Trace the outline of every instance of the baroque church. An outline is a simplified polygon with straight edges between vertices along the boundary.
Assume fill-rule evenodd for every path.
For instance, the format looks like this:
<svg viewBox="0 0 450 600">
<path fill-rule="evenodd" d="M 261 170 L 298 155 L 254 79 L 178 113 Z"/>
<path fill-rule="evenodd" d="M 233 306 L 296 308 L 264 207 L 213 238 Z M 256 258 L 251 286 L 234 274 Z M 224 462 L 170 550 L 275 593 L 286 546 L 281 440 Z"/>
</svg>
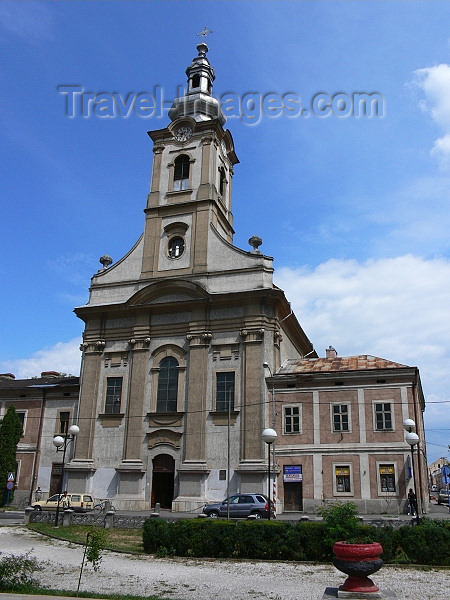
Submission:
<svg viewBox="0 0 450 600">
<path fill-rule="evenodd" d="M 113 498 L 117 509 L 146 509 L 157 504 L 177 510 L 196 510 L 208 500 L 222 500 L 228 492 L 267 491 L 268 465 L 261 432 L 272 423 L 270 390 L 266 386 L 264 362 L 274 373 L 285 360 L 317 356 L 282 291 L 273 284 L 273 259 L 260 253 L 261 239 L 254 235 L 249 241 L 249 251 L 233 246 L 232 180 L 238 160 L 230 131 L 224 128 L 226 119 L 218 101 L 211 95 L 215 73 L 207 57 L 208 46 L 201 42 L 197 47 L 198 54 L 187 69 L 187 93 L 173 102 L 168 127 L 148 132 L 153 144 L 153 167 L 146 207 L 144 233 L 130 251 L 114 264 L 108 255 L 101 258 L 103 268 L 92 277 L 88 304 L 75 309 L 76 315 L 84 321 L 78 424 L 80 428 L 74 455 L 67 465 L 68 489 L 89 491 L 98 498 Z"/>
</svg>

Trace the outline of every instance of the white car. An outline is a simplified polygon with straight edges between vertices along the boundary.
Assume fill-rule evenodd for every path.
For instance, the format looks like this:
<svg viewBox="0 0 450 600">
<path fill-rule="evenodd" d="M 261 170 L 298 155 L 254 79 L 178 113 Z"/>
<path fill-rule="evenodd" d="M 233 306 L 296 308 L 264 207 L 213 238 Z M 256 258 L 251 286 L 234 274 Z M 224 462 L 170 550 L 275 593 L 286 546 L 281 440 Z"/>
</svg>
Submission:
<svg viewBox="0 0 450 600">
<path fill-rule="evenodd" d="M 90 494 L 78 493 L 68 493 L 67 497 L 69 501 L 69 507 L 76 512 L 84 512 L 93 509 L 94 505 L 93 499 Z M 38 501 L 31 504 L 32 508 L 39 511 L 56 511 L 58 504 L 58 494 L 55 494 L 46 501 Z M 59 504 L 60 510 L 63 510 L 63 494 L 61 497 Z"/>
</svg>

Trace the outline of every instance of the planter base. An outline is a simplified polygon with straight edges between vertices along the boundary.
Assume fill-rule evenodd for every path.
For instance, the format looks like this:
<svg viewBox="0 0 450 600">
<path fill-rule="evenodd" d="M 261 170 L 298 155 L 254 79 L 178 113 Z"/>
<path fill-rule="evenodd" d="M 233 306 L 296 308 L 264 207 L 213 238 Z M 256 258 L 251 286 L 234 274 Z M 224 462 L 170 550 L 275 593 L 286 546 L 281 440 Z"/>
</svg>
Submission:
<svg viewBox="0 0 450 600">
<path fill-rule="evenodd" d="M 369 593 L 371 597 L 376 597 L 372 595 L 379 591 L 379 587 L 375 585 L 369 577 L 365 576 L 353 575 L 349 575 L 344 583 L 339 588 L 340 591 L 356 593 Z"/>
<path fill-rule="evenodd" d="M 395 591 L 387 589 L 381 589 L 377 592 L 366 593 L 360 592 L 349 592 L 343 591 L 338 588 L 331 587 L 327 587 L 321 600 L 334 600 L 338 598 L 343 598 L 357 600 L 369 600 L 373 599 L 392 600 L 397 600 L 397 595 Z"/>
</svg>

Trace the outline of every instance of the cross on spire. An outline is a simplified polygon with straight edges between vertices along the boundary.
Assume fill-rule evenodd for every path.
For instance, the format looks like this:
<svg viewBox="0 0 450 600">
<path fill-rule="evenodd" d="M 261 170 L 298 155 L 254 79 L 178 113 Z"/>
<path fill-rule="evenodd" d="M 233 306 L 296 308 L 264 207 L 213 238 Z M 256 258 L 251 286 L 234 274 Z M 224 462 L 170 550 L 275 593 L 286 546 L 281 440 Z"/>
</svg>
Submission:
<svg viewBox="0 0 450 600">
<path fill-rule="evenodd" d="M 205 38 L 205 37 L 213 32 L 211 31 L 213 30 L 208 30 L 206 26 L 205 26 L 203 30 L 195 35 L 203 37 L 202 38 L 203 43 Z"/>
</svg>

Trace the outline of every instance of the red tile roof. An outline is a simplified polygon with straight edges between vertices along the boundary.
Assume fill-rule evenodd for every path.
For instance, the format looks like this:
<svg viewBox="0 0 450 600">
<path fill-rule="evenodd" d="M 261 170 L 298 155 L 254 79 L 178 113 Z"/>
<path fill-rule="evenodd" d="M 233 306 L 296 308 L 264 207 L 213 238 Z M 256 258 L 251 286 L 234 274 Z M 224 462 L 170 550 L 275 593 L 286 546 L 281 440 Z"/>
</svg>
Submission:
<svg viewBox="0 0 450 600">
<path fill-rule="evenodd" d="M 381 358 L 369 355 L 357 355 L 359 356 L 324 358 L 300 359 L 286 359 L 275 374 L 287 374 L 304 373 L 327 372 L 361 371 L 383 369 L 410 368 L 408 366 Z"/>
</svg>

